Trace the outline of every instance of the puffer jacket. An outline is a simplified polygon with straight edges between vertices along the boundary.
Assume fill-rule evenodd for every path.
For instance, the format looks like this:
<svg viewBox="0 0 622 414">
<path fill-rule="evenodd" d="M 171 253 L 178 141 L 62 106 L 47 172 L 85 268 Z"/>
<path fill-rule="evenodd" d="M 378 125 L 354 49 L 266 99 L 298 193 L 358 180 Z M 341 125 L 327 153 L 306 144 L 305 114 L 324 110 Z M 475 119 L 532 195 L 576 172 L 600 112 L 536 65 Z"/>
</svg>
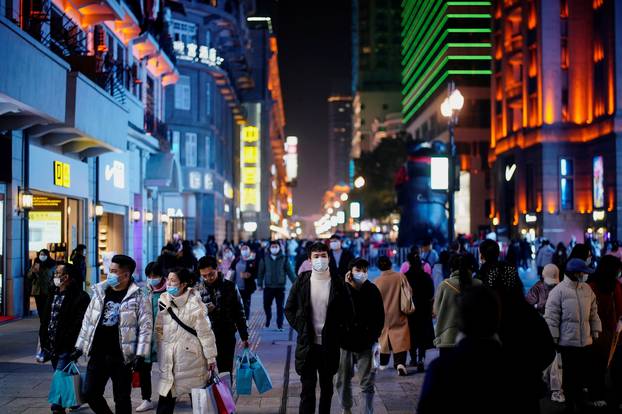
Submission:
<svg viewBox="0 0 622 414">
<path fill-rule="evenodd" d="M 127 292 L 120 305 L 119 338 L 121 349 L 125 363 L 131 363 L 138 355 L 147 359 L 150 355 L 153 321 L 151 304 L 148 298 L 136 283 L 132 280 Z M 105 298 L 105 291 L 108 286 L 105 281 L 94 285 L 92 298 L 84 316 L 81 329 L 75 347 L 82 351 L 85 355 L 89 355 L 93 344 L 93 339 L 101 317 Z"/>
<path fill-rule="evenodd" d="M 601 321 L 598 315 L 596 297 L 589 285 L 585 283 L 573 281 L 566 277 L 550 292 L 547 302 L 544 316 L 553 337 L 561 346 L 576 347 L 583 347 L 591 345 L 594 333 L 602 331 Z"/>
<path fill-rule="evenodd" d="M 158 355 L 160 374 L 159 394 L 165 396 L 170 392 L 175 396 L 190 393 L 192 388 L 199 388 L 205 386 L 209 378 L 208 371 L 208 364 L 216 361 L 217 351 L 215 339 L 208 316 L 207 309 L 194 289 L 189 288 L 182 296 L 173 298 L 166 292 L 161 295 L 158 303 L 159 311 L 156 321 L 156 326 L 155 330 L 158 344 Z M 180 326 L 170 315 L 168 311 L 169 306 L 183 323 L 197 332 L 197 336 L 190 333 Z"/>
<path fill-rule="evenodd" d="M 268 254 L 261 261 L 259 266 L 257 283 L 260 288 L 285 288 L 288 277 L 293 284 L 296 279 L 296 276 L 293 271 L 287 258 L 281 253 L 274 259 Z"/>
</svg>

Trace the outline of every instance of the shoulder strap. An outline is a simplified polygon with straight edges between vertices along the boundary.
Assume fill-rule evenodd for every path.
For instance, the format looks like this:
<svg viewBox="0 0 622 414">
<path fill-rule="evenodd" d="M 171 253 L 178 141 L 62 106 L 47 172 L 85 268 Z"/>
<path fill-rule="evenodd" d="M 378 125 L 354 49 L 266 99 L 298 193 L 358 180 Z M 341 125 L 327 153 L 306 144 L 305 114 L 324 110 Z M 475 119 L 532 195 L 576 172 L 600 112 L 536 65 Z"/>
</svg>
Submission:
<svg viewBox="0 0 622 414">
<path fill-rule="evenodd" d="M 456 292 L 460 294 L 461 293 L 459 289 L 454 286 L 446 279 L 443 282 L 443 284 L 447 285 L 450 288 Z"/>
<path fill-rule="evenodd" d="M 198 336 L 196 330 L 188 326 L 180 320 L 176 314 L 173 311 L 171 307 L 168 307 L 167 310 L 171 317 L 185 330 L 194 336 Z"/>
</svg>

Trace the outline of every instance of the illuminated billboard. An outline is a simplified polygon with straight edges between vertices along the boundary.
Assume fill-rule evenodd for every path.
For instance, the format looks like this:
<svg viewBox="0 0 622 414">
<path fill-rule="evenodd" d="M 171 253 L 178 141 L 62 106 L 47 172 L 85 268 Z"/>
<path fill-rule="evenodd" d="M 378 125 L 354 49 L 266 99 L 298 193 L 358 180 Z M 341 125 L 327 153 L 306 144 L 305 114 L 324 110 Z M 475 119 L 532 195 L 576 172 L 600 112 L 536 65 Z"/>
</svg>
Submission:
<svg viewBox="0 0 622 414">
<path fill-rule="evenodd" d="M 288 136 L 286 140 L 285 146 L 286 156 L 285 154 L 286 174 L 286 182 L 292 182 L 297 179 L 298 169 L 298 156 L 297 151 L 298 141 L 298 137 L 294 136 Z"/>
<path fill-rule="evenodd" d="M 595 209 L 604 208 L 605 203 L 604 196 L 604 162 L 602 156 L 595 156 L 593 159 L 593 205 Z"/>
<path fill-rule="evenodd" d="M 240 203 L 242 212 L 260 212 L 260 185 L 261 181 L 260 164 L 260 131 L 258 127 L 249 125 L 241 128 L 240 165 L 241 169 L 240 180 Z"/>
</svg>

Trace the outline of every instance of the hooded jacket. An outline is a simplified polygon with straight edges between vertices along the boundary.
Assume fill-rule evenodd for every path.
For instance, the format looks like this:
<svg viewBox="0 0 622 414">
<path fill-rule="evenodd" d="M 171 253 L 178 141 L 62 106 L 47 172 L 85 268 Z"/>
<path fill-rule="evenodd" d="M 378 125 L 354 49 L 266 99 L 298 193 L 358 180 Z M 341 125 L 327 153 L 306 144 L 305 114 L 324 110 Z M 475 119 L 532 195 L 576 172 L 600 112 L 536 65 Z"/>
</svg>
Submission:
<svg viewBox="0 0 622 414">
<path fill-rule="evenodd" d="M 119 342 L 125 364 L 132 362 L 138 355 L 147 359 L 150 355 L 153 321 L 151 304 L 149 299 L 135 282 L 131 279 L 127 292 L 120 305 L 119 336 Z M 105 281 L 94 285 L 91 301 L 85 313 L 80 332 L 74 348 L 81 349 L 84 355 L 89 355 L 92 348 L 94 337 L 103 311 L 106 289 L 109 285 Z"/>
<path fill-rule="evenodd" d="M 561 346 L 576 347 L 583 347 L 591 345 L 594 333 L 602 331 L 601 321 L 598 315 L 596 296 L 588 284 L 571 280 L 566 276 L 550 293 L 547 302 L 544 316 L 553 337 Z"/>
<path fill-rule="evenodd" d="M 158 303 L 159 311 L 156 321 L 155 329 L 158 345 L 158 356 L 160 375 L 159 394 L 164 397 L 170 392 L 175 396 L 189 393 L 194 388 L 200 388 L 205 386 L 208 380 L 208 364 L 215 363 L 217 352 L 215 337 L 207 313 L 207 309 L 194 289 L 188 288 L 185 293 L 178 297 L 172 297 L 167 291 L 161 295 Z M 167 309 L 170 308 L 183 323 L 197 332 L 196 336 L 190 333 L 171 317 Z"/>
</svg>

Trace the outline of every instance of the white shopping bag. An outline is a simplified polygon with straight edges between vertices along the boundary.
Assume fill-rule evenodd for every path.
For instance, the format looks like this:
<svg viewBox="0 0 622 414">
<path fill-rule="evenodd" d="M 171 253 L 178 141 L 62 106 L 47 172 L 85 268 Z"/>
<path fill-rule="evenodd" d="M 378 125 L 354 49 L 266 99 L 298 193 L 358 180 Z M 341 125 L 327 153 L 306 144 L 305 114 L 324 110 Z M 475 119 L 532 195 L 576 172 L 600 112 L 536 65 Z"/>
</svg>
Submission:
<svg viewBox="0 0 622 414">
<path fill-rule="evenodd" d="M 372 348 L 373 366 L 374 369 L 378 369 L 380 365 L 380 348 L 378 343 L 375 343 Z"/>
<path fill-rule="evenodd" d="M 191 389 L 192 405 L 193 414 L 218 414 L 218 409 L 216 401 L 213 392 L 211 385 L 205 388 L 195 388 Z"/>
<path fill-rule="evenodd" d="M 550 374 L 549 385 L 551 391 L 557 391 L 562 390 L 562 359 L 560 353 L 556 353 L 555 358 L 550 368 Z"/>
</svg>

